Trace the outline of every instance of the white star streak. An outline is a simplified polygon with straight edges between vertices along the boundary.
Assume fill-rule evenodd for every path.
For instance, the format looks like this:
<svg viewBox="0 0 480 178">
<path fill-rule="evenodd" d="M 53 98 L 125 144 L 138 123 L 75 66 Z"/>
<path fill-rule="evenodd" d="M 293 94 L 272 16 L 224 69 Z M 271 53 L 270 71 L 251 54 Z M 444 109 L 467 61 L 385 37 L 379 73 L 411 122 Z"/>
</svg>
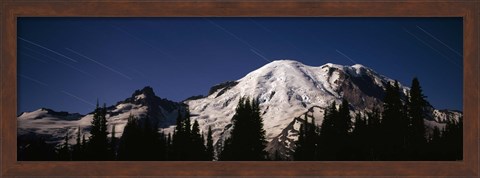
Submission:
<svg viewBox="0 0 480 178">
<path fill-rule="evenodd" d="M 259 23 L 255 20 L 251 18 L 248 19 L 255 24 L 257 26 L 266 32 L 281 40 L 283 42 L 287 44 L 293 48 L 305 58 L 308 58 L 305 56 L 307 56 L 305 52 L 297 47 L 290 41 L 286 39 L 281 35 L 275 34 L 273 30 L 271 30 L 263 25 Z"/>
<path fill-rule="evenodd" d="M 65 94 L 78 100 L 79 101 L 80 101 L 91 106 L 95 106 L 94 104 L 89 102 L 84 99 L 77 96 L 73 94 L 63 90 L 60 91 Z"/>
<path fill-rule="evenodd" d="M 252 52 L 260 57 L 265 60 L 271 62 L 270 60 L 269 60 L 265 57 L 259 53 L 260 51 L 248 42 L 245 40 L 244 40 L 233 33 L 226 29 L 220 25 L 216 23 L 211 20 L 203 18 L 207 21 L 216 27 L 220 29 L 234 38 L 241 42 L 249 47 Z"/>
<path fill-rule="evenodd" d="M 461 69 L 463 68 L 460 66 L 455 62 L 447 56 L 442 53 L 430 45 L 426 42 L 415 35 L 409 31 L 407 29 L 403 28 L 404 31 L 409 34 L 416 39 L 439 54 L 449 61 L 449 62 L 453 64 L 457 67 Z"/>
<path fill-rule="evenodd" d="M 269 60 L 261 54 L 253 49 L 250 49 L 251 52 L 252 50 L 252 52 L 260 57 L 268 62 L 272 62 Z"/>
<path fill-rule="evenodd" d="M 257 26 L 261 28 L 267 32 L 272 33 L 272 30 L 269 29 L 263 25 L 254 20 L 255 19 L 249 18 L 249 20 L 255 24 Z"/>
<path fill-rule="evenodd" d="M 19 75 L 19 76 L 26 79 L 41 85 L 48 87 L 49 85 L 46 83 L 45 83 L 33 78 L 20 74 Z"/>
<path fill-rule="evenodd" d="M 47 62 L 38 58 L 28 54 L 22 53 L 21 54 L 23 55 L 31 58 L 32 59 L 45 63 L 47 63 Z"/>
<path fill-rule="evenodd" d="M 68 48 L 64 48 L 67 50 L 78 55 L 91 61 L 111 71 L 129 80 L 132 80 L 132 78 L 123 73 L 112 68 L 91 58 L 80 53 L 71 49 Z"/>
<path fill-rule="evenodd" d="M 336 49 L 336 52 L 340 54 L 351 61 L 352 62 L 354 63 L 352 64 L 358 64 L 358 63 L 346 55 L 340 51 Z"/>
<path fill-rule="evenodd" d="M 153 45 L 145 40 L 144 40 L 137 36 L 119 27 L 114 25 L 112 25 L 112 27 L 119 31 L 123 32 L 124 33 L 138 41 L 142 42 L 143 43 L 149 47 L 161 53 L 161 54 L 166 56 L 171 59 L 176 59 L 168 53 L 164 51 Z"/>
<path fill-rule="evenodd" d="M 143 73 L 136 69 L 131 68 L 130 70 L 136 73 L 142 77 L 145 78 L 147 78 L 147 76 Z"/>
<path fill-rule="evenodd" d="M 445 44 L 444 42 L 437 38 L 433 35 L 422 28 L 418 26 L 415 26 L 425 33 L 440 43 L 446 47 L 450 50 L 455 53 L 461 57 L 463 57 L 463 55 L 449 46 L 450 45 Z"/>
<path fill-rule="evenodd" d="M 26 47 L 24 48 L 35 53 L 43 56 L 47 58 L 55 61 L 59 63 L 67 66 L 81 73 L 90 77 L 91 77 L 95 78 L 94 77 L 93 75 L 86 72 L 71 65 L 64 62 L 64 61 L 56 59 L 52 57 L 46 55 L 42 53 L 36 51 Z"/>
<path fill-rule="evenodd" d="M 233 33 L 229 31 L 223 27 L 216 23 L 208 19 L 205 19 L 209 22 L 215 26 L 223 31 L 246 45 L 251 48 L 256 49 L 256 48 L 251 45 L 251 44 L 244 40 L 239 37 Z"/>
<path fill-rule="evenodd" d="M 60 53 L 50 49 L 46 47 L 33 42 L 25 39 L 21 37 L 17 37 L 21 40 L 36 46 L 51 52 L 58 55 L 68 59 L 74 62 L 79 62 L 75 60 Z"/>
<path fill-rule="evenodd" d="M 94 104 L 89 102 L 86 100 L 71 93 L 64 90 L 61 90 L 61 92 L 75 99 L 91 106 L 95 106 Z M 42 85 L 46 87 L 48 87 L 50 86 L 46 83 L 38 80 L 31 77 L 30 77 L 20 74 L 17 75 L 20 76 L 20 77 L 31 81 L 38 84 Z"/>
</svg>

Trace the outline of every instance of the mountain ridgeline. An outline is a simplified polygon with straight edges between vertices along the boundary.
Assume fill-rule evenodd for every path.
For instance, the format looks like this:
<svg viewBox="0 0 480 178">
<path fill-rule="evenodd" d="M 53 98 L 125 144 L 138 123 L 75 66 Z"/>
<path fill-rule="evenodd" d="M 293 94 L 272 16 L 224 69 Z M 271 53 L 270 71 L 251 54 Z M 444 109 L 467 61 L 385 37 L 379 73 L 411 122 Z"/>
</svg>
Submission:
<svg viewBox="0 0 480 178">
<path fill-rule="evenodd" d="M 58 112 L 44 108 L 29 112 L 25 112 L 18 116 L 18 160 L 90 160 L 101 157 L 101 160 L 462 160 L 462 113 L 458 111 L 436 109 L 424 98 L 429 93 L 423 93 L 418 79 L 413 79 L 409 88 L 362 65 L 344 66 L 329 63 L 318 67 L 308 66 L 294 60 L 277 60 L 249 73 L 239 80 L 225 82 L 212 87 L 207 96 L 197 95 L 179 103 L 157 97 L 150 86 L 136 91 L 131 96 L 111 106 L 92 108 L 93 112 L 83 116 L 76 113 Z M 100 133 L 103 143 L 103 156 L 88 156 L 88 148 L 92 146 L 92 138 L 98 138 Z M 247 155 L 240 155 L 246 150 L 257 150 Z"/>
</svg>

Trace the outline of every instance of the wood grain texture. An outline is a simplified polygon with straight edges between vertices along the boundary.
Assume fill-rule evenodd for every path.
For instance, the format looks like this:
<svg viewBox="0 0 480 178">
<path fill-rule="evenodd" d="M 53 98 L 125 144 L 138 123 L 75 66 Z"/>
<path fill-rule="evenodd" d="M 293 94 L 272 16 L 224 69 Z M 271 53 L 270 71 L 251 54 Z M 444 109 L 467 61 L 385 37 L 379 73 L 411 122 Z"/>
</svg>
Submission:
<svg viewBox="0 0 480 178">
<path fill-rule="evenodd" d="M 374 2 L 315 2 L 293 1 L 272 2 L 252 1 L 244 2 L 236 1 L 222 2 L 218 1 L 174 2 L 146 1 L 77 1 L 73 2 L 61 1 L 40 2 L 34 1 L 2 1 L 0 9 L 1 28 L 0 82 L 1 86 L 0 107 L 1 176 L 8 176 L 109 176 L 263 176 L 390 176 L 422 176 L 479 177 L 479 171 L 479 82 L 479 40 L 479 21 L 480 5 L 479 1 L 458 1 L 448 0 L 439 2 L 433 1 Z M 300 16 L 327 17 L 464 17 L 464 160 L 436 162 L 430 161 L 410 162 L 406 161 L 390 162 L 386 161 L 376 162 L 367 161 L 347 162 L 178 162 L 172 161 L 162 162 L 16 162 L 16 114 L 17 98 L 16 77 L 17 73 L 16 58 L 16 17 L 31 17 L 29 16 L 66 17 L 208 17 L 225 16 L 244 17 L 248 16 L 275 17 L 296 17 Z"/>
</svg>

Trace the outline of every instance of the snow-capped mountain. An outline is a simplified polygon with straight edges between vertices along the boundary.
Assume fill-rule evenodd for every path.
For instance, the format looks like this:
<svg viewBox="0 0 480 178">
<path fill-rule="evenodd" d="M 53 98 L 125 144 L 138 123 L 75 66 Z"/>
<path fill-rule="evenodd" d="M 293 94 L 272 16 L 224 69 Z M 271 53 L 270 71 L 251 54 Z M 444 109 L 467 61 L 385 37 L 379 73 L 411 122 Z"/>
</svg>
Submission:
<svg viewBox="0 0 480 178">
<path fill-rule="evenodd" d="M 269 142 L 267 150 L 271 153 L 279 149 L 283 154 L 294 149 L 293 142 L 297 140 L 300 120 L 306 114 L 315 118 L 316 123 L 320 124 L 323 119 L 323 110 L 334 101 L 339 105 L 343 96 L 349 101 L 352 115 L 357 112 L 369 111 L 376 107 L 381 110 L 385 86 L 395 81 L 377 73 L 371 69 L 359 64 L 351 66 L 344 66 L 329 63 L 318 67 L 308 66 L 294 60 L 279 60 L 270 63 L 250 73 L 238 80 L 224 83 L 213 88 L 208 96 L 198 99 L 185 101 L 189 106 L 191 112 L 205 130 L 211 125 L 216 146 L 220 147 L 224 139 L 229 136 L 230 122 L 240 97 L 248 97 L 259 101 L 267 139 Z M 432 107 L 432 113 L 428 125 L 436 125 L 441 127 L 440 121 L 445 121 L 445 111 L 434 110 Z M 400 85 L 405 97 L 410 88 Z M 458 118 L 461 113 L 452 111 L 454 118 Z"/>
<path fill-rule="evenodd" d="M 140 118 L 150 118 L 157 122 L 159 128 L 168 130 L 171 125 L 175 123 L 179 108 L 183 113 L 186 107 L 183 104 L 160 98 L 155 95 L 151 87 L 146 87 L 141 90 L 135 91 L 131 97 L 119 102 L 115 105 L 107 107 L 107 126 L 110 137 L 112 125 L 115 125 L 115 137 L 121 137 L 124 128 L 130 115 Z M 93 113 L 82 115 L 76 113 L 72 114 L 65 112 L 56 112 L 50 109 L 43 108 L 32 112 L 25 112 L 20 115 L 17 120 L 19 136 L 32 135 L 40 136 L 47 140 L 47 143 L 57 144 L 62 143 L 67 132 L 71 136 L 69 142 L 74 144 L 79 127 L 83 135 L 85 133 L 88 140 L 91 123 L 93 118 Z"/>
<path fill-rule="evenodd" d="M 30 112 L 25 112 L 20 115 L 17 120 L 18 129 L 17 133 L 20 139 L 27 139 L 32 136 L 39 136 L 45 139 L 47 143 L 58 143 L 65 134 L 68 127 L 72 128 L 78 128 L 78 126 L 85 126 L 89 125 L 84 118 L 82 120 L 83 115 L 77 113 L 59 112 L 54 111 L 50 109 L 43 108 Z"/>
<path fill-rule="evenodd" d="M 324 109 L 334 101 L 339 105 L 343 97 L 349 101 L 352 115 L 369 111 L 376 107 L 381 110 L 385 86 L 395 81 L 380 74 L 369 68 L 359 64 L 351 66 L 345 66 L 328 63 L 319 67 L 308 66 L 294 60 L 277 60 L 251 72 L 241 79 L 225 82 L 212 87 L 207 96 L 196 96 L 179 103 L 160 98 L 154 94 L 153 89 L 149 87 L 136 91 L 127 99 L 107 108 L 108 132 L 115 125 L 116 137 L 120 137 L 130 114 L 142 118 L 147 117 L 156 119 L 161 130 L 167 133 L 173 131 L 176 118 L 179 110 L 184 111 L 187 105 L 190 110 L 192 122 L 197 119 L 201 129 L 205 134 L 210 126 L 213 132 L 213 139 L 217 150 L 221 148 L 223 142 L 229 135 L 231 128 L 231 120 L 240 97 L 248 97 L 252 99 L 258 99 L 268 142 L 267 149 L 270 153 L 279 152 L 287 158 L 295 147 L 294 143 L 298 138 L 298 129 L 305 118 L 314 118 L 317 125 L 322 123 Z M 46 137 L 50 143 L 62 143 L 66 130 L 71 135 L 75 135 L 79 127 L 88 135 L 89 128 L 93 118 L 92 114 L 83 115 L 60 112 L 56 112 L 46 109 L 40 109 L 35 111 L 21 114 L 18 118 L 18 136 L 35 134 Z M 457 111 L 437 110 L 432 107 L 425 122 L 429 128 L 437 127 L 443 128 L 447 119 L 457 120 L 463 114 Z M 405 99 L 410 88 L 400 85 L 403 95 Z M 74 143 L 75 136 L 69 142 Z"/>
</svg>

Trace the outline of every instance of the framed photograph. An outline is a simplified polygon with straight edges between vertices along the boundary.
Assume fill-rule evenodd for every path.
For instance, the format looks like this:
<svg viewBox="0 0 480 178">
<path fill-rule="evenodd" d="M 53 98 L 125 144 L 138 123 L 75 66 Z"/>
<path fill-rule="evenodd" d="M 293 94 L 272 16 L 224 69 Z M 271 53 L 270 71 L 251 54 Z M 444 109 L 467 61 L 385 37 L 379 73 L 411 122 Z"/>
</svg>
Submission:
<svg viewBox="0 0 480 178">
<path fill-rule="evenodd" d="M 45 1 L 34 2 L 2 1 L 1 104 L 1 176 L 133 176 L 428 176 L 479 177 L 478 95 L 479 91 L 479 21 L 480 3 L 448 1 L 436 2 L 409 1 L 403 2 L 380 2 L 230 1 L 226 2 L 208 1 L 143 1 L 135 2 Z"/>
</svg>

